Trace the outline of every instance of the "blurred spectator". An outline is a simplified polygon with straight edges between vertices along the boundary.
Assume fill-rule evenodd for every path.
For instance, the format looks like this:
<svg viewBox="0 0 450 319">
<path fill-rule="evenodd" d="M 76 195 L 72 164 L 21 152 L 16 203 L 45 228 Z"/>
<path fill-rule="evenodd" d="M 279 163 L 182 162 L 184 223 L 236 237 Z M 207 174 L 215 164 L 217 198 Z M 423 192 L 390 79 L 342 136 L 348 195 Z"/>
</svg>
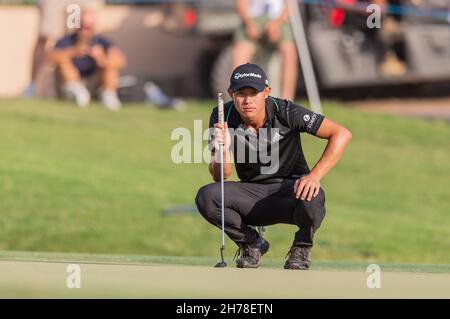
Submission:
<svg viewBox="0 0 450 319">
<path fill-rule="evenodd" d="M 57 41 L 55 48 L 49 52 L 48 57 L 49 61 L 55 63 L 57 67 L 57 71 L 62 80 L 62 85 L 63 93 L 66 98 L 75 100 L 78 106 L 83 107 L 87 106 L 90 101 L 92 93 L 99 89 L 99 97 L 104 106 L 111 110 L 116 110 L 120 108 L 121 104 L 117 94 L 117 88 L 119 76 L 119 71 L 126 65 L 126 58 L 119 48 L 116 47 L 106 39 L 95 34 L 95 15 L 93 11 L 89 10 L 83 10 L 81 14 L 81 26 L 77 31 L 64 37 Z"/>
<path fill-rule="evenodd" d="M 233 54 L 233 69 L 237 66 L 251 61 L 257 50 L 260 46 L 269 44 L 277 47 L 282 57 L 281 84 L 281 92 L 280 97 L 285 99 L 292 100 L 295 98 L 297 79 L 298 65 L 296 48 L 291 28 L 288 21 L 289 15 L 287 6 L 284 0 L 236 0 L 237 11 L 242 20 L 242 24 L 240 28 L 236 30 L 234 37 L 235 44 Z"/>
<path fill-rule="evenodd" d="M 403 76 L 407 71 L 407 67 L 405 62 L 400 59 L 397 52 L 396 53 L 395 45 L 399 43 L 404 43 L 405 39 L 405 32 L 402 24 L 400 15 L 393 15 L 388 13 L 383 18 L 381 27 L 378 31 L 378 38 L 381 44 L 382 52 L 382 60 L 380 66 L 380 70 L 383 75 L 390 76 Z M 400 0 L 373 0 L 372 2 L 379 5 L 382 9 L 383 12 L 388 11 L 388 5 L 394 5 L 398 7 L 401 5 Z"/>
<path fill-rule="evenodd" d="M 343 27 L 356 32 L 363 32 L 366 37 L 370 38 L 378 43 L 381 50 L 380 54 L 379 72 L 385 76 L 402 76 L 407 72 L 407 68 L 406 64 L 399 56 L 396 50 L 396 45 L 404 43 L 404 31 L 401 22 L 401 16 L 389 13 L 389 5 L 394 5 L 399 9 L 401 0 L 335 0 L 339 7 L 331 9 L 329 17 L 330 25 L 336 28 Z M 369 13 L 365 10 L 369 4 L 375 4 L 380 7 L 382 15 L 381 24 L 381 28 L 368 29 L 366 22 Z"/>
<path fill-rule="evenodd" d="M 66 28 L 66 8 L 71 4 L 77 4 L 91 9 L 103 7 L 104 0 L 38 0 L 39 18 L 39 32 L 37 41 L 34 48 L 31 75 L 31 81 L 23 94 L 24 97 L 32 98 L 36 92 L 36 83 L 37 77 L 44 63 L 47 48 L 53 46 L 56 40 L 65 34 Z"/>
</svg>

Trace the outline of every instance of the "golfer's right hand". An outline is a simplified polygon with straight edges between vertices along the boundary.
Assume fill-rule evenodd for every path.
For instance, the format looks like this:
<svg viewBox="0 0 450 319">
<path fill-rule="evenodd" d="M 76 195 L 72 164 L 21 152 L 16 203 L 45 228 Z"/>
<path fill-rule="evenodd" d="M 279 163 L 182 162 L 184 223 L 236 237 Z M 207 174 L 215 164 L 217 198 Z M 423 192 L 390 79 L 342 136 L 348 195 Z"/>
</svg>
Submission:
<svg viewBox="0 0 450 319">
<path fill-rule="evenodd" d="M 214 140 L 213 145 L 215 149 L 218 153 L 220 144 L 224 145 L 224 151 L 225 151 L 229 150 L 231 142 L 231 138 L 226 121 L 223 126 L 219 123 L 214 124 Z"/>
</svg>

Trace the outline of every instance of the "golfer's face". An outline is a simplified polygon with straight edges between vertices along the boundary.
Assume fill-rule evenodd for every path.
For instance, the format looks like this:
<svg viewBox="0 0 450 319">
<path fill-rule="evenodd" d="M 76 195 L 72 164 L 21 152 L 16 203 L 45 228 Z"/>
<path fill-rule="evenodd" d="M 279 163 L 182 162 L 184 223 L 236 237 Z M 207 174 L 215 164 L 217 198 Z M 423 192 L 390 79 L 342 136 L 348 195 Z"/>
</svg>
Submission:
<svg viewBox="0 0 450 319">
<path fill-rule="evenodd" d="M 258 116 L 262 112 L 264 112 L 265 108 L 265 100 L 266 96 L 265 91 L 260 92 L 255 89 L 251 87 L 245 87 L 233 93 L 233 97 L 235 106 L 237 110 L 243 118 L 251 119 Z"/>
</svg>

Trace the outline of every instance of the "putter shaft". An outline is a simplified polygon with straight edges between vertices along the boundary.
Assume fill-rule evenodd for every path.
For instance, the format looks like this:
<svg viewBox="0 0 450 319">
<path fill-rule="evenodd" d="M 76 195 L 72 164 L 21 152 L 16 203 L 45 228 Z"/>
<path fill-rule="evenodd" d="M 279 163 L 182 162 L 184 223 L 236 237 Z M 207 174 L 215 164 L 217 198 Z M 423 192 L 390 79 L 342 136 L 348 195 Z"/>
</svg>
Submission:
<svg viewBox="0 0 450 319">
<path fill-rule="evenodd" d="M 224 158 L 223 153 L 224 149 L 224 144 L 221 142 L 219 146 L 220 158 L 221 184 L 221 250 L 220 248 L 221 253 L 221 257 L 222 267 L 227 264 L 224 261 L 225 240 L 224 227 Z M 223 128 L 224 122 L 224 102 L 222 97 L 222 93 L 218 93 L 218 119 Z"/>
</svg>

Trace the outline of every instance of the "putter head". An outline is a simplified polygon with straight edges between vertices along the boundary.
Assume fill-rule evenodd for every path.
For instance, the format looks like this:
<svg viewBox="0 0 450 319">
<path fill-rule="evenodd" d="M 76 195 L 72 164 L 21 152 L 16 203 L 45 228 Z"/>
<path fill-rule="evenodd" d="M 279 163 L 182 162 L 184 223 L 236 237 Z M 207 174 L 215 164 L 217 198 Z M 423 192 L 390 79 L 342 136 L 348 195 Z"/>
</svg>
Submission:
<svg viewBox="0 0 450 319">
<path fill-rule="evenodd" d="M 214 267 L 217 268 L 223 268 L 227 266 L 227 264 L 223 261 L 218 262 Z"/>
</svg>

